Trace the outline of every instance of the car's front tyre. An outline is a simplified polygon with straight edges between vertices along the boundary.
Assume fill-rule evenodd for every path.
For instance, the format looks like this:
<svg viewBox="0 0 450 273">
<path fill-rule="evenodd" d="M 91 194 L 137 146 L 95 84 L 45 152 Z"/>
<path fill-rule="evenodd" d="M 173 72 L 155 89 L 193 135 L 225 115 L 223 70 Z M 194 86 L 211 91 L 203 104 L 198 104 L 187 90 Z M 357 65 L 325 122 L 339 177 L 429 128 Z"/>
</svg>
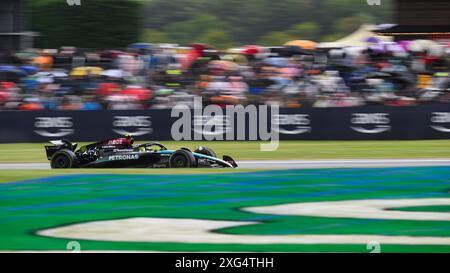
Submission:
<svg viewBox="0 0 450 273">
<path fill-rule="evenodd" d="M 51 163 L 51 168 L 56 169 L 64 169 L 77 168 L 78 166 L 78 160 L 74 152 L 65 149 L 57 152 L 52 156 Z"/>
</svg>

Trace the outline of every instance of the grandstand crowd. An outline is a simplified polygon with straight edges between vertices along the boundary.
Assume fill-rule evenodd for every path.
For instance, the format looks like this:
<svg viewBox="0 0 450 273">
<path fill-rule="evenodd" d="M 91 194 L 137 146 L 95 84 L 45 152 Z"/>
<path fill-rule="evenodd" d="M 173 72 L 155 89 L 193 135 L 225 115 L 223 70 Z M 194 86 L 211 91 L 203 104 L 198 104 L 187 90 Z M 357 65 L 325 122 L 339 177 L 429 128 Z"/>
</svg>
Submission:
<svg viewBox="0 0 450 273">
<path fill-rule="evenodd" d="M 280 47 L 264 47 L 251 45 L 225 50 L 219 50 L 204 44 L 195 44 L 185 47 L 170 45 L 134 44 L 123 50 L 90 50 L 67 47 L 52 50 L 46 49 L 32 49 L 3 56 L 0 66 L 0 110 L 98 110 L 103 109 L 126 110 L 170 108 L 177 104 L 192 105 L 194 96 L 201 96 L 205 104 L 229 105 L 244 104 L 276 104 L 288 108 L 311 107 L 349 107 L 373 104 L 382 105 L 403 106 L 437 102 L 450 102 L 450 68 L 450 44 L 424 40 L 407 42 L 381 42 L 374 40 L 364 47 L 322 48 L 309 41 L 297 41 Z"/>
</svg>

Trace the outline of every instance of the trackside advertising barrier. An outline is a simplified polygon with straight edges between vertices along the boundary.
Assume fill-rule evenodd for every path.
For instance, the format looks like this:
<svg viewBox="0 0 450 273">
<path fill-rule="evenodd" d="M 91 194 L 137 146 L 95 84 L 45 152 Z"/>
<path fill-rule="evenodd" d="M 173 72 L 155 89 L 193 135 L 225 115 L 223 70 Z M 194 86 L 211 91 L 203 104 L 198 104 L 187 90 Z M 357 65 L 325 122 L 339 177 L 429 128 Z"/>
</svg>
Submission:
<svg viewBox="0 0 450 273">
<path fill-rule="evenodd" d="M 243 116 L 217 115 L 212 116 L 192 111 L 187 117 L 190 122 L 180 126 L 180 119 L 182 115 L 173 115 L 171 110 L 160 110 L 121 111 L 45 111 L 28 112 L 14 111 L 0 111 L 0 143 L 9 143 L 44 142 L 57 139 L 66 139 L 74 141 L 96 141 L 121 136 L 127 133 L 132 134 L 137 140 L 158 141 L 181 140 L 199 140 L 198 138 L 209 140 L 262 140 L 259 130 L 256 134 L 250 132 L 253 128 L 257 128 L 265 122 L 258 109 L 257 114 L 258 122 L 255 126 L 254 121 L 248 122 L 250 113 Z M 267 130 L 274 130 L 278 132 L 280 140 L 404 140 L 427 139 L 450 139 L 450 104 L 432 104 L 410 107 L 396 107 L 372 106 L 345 108 L 315 108 L 279 109 L 278 114 L 271 112 L 265 113 L 267 122 Z M 245 133 L 239 132 L 243 127 L 238 127 L 237 123 L 245 121 Z M 174 137 L 176 131 L 182 131 L 185 138 Z M 231 130 L 235 130 L 234 136 L 229 134 Z M 273 129 L 272 124 L 277 124 Z"/>
</svg>

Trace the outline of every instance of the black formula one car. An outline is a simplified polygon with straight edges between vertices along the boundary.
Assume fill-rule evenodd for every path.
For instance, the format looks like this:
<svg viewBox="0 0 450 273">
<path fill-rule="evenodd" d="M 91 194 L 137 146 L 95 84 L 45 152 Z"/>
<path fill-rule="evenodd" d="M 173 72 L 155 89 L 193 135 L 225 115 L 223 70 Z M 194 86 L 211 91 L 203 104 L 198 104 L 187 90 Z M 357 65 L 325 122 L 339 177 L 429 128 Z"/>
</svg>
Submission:
<svg viewBox="0 0 450 273">
<path fill-rule="evenodd" d="M 51 163 L 51 167 L 55 169 L 74 168 L 237 168 L 238 166 L 234 160 L 229 156 L 225 156 L 221 159 L 218 158 L 213 150 L 205 147 L 199 147 L 193 152 L 186 148 L 175 150 L 169 150 L 163 145 L 157 142 L 153 142 L 136 145 L 127 142 L 126 139 L 112 139 L 84 146 L 77 150 L 77 144 L 66 140 L 51 141 L 52 146 L 45 146 L 47 157 Z"/>
</svg>

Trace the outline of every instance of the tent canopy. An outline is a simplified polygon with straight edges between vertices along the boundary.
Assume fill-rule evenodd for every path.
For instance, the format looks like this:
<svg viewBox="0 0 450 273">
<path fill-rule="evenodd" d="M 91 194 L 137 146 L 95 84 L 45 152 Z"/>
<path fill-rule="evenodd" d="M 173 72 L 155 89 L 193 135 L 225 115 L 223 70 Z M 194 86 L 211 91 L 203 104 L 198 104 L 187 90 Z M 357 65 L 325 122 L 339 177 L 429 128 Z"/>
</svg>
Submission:
<svg viewBox="0 0 450 273">
<path fill-rule="evenodd" d="M 381 42 L 390 42 L 394 39 L 392 37 L 382 36 L 377 35 L 374 31 L 374 25 L 363 25 L 357 30 L 348 36 L 338 40 L 334 42 L 328 42 L 319 44 L 318 48 L 341 48 L 351 46 L 367 47 L 371 44 L 367 41 L 371 38 L 375 38 Z"/>
</svg>

